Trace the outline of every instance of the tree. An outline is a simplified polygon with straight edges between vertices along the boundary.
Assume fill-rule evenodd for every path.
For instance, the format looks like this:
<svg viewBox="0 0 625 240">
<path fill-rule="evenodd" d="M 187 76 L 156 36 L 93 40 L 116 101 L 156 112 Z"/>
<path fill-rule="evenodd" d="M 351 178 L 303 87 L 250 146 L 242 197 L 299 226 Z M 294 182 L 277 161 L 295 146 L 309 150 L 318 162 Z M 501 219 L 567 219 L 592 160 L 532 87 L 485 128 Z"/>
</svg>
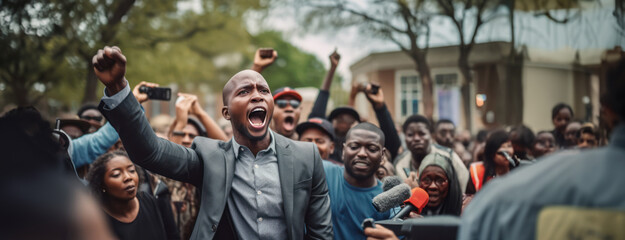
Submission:
<svg viewBox="0 0 625 240">
<path fill-rule="evenodd" d="M 249 45 L 250 39 L 243 22 L 243 14 L 250 9 L 262 9 L 266 6 L 259 0 L 235 1 L 203 0 L 193 9 L 181 9 L 177 1 L 111 0 L 54 0 L 50 1 L 32 0 L 23 1 L 9 0 L 0 4 L 0 39 L 2 55 L 0 59 L 0 81 L 3 97 L 8 102 L 14 102 L 20 105 L 31 105 L 48 95 L 61 99 L 66 104 L 82 97 L 82 102 L 95 101 L 101 94 L 90 62 L 97 49 L 107 45 L 119 45 L 124 49 L 124 53 L 133 57 L 130 62 L 129 76 L 133 77 L 130 82 L 141 79 L 150 81 L 155 79 L 164 83 L 219 79 L 219 69 L 208 67 L 213 58 L 225 53 L 240 52 L 242 48 Z M 84 87 L 83 95 L 78 94 L 77 87 Z M 143 68 L 147 61 L 152 65 Z"/>
<path fill-rule="evenodd" d="M 463 77 L 464 81 L 462 82 L 461 91 L 464 105 L 463 109 L 467 120 L 467 128 L 472 127 L 472 119 L 470 87 L 473 83 L 473 76 L 471 71 L 471 67 L 469 63 L 469 56 L 476 42 L 476 38 L 481 27 L 498 16 L 498 10 L 501 3 L 499 0 L 435 0 L 438 6 L 442 15 L 447 17 L 453 24 L 458 34 L 459 50 L 458 66 Z M 472 23 L 470 30 L 467 34 L 466 30 Z"/>
<path fill-rule="evenodd" d="M 42 99 L 45 95 L 55 84 L 67 78 L 72 79 L 73 72 L 65 61 L 66 54 L 72 47 L 72 42 L 62 37 L 61 33 L 64 29 L 60 25 L 64 18 L 55 14 L 64 8 L 63 4 L 54 3 L 46 4 L 42 1 L 4 1 L 0 6 L 0 53 L 0 83 L 6 86 L 2 94 L 5 101 L 14 103 L 20 106 L 30 105 Z"/>
<path fill-rule="evenodd" d="M 306 15 L 304 19 L 306 25 L 310 24 L 313 28 L 322 29 L 330 29 L 354 26 L 359 27 L 361 31 L 372 36 L 379 37 L 393 42 L 414 61 L 416 69 L 420 76 L 423 94 L 424 115 L 431 120 L 433 116 L 433 93 L 431 73 L 426 59 L 429 42 L 430 28 L 428 24 L 431 16 L 425 10 L 432 7 L 430 2 L 426 0 L 405 1 L 401 0 L 393 1 L 385 1 L 373 0 L 356 2 L 339 0 L 334 2 L 322 1 L 303 1 L 301 5 L 313 7 Z"/>
</svg>

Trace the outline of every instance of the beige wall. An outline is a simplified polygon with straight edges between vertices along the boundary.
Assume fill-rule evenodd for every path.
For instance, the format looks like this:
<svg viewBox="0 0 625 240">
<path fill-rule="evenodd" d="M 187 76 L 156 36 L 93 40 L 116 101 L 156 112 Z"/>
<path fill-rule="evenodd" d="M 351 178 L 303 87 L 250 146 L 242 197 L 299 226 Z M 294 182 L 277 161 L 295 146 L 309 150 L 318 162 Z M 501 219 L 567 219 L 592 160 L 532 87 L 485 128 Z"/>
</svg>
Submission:
<svg viewBox="0 0 625 240">
<path fill-rule="evenodd" d="M 523 112 L 523 122 L 535 132 L 542 130 L 550 130 L 554 128 L 551 119 L 551 108 L 558 103 L 563 102 L 569 104 L 573 102 L 573 91 L 574 87 L 573 74 L 570 70 L 559 68 L 552 68 L 542 67 L 535 64 L 527 64 L 523 69 L 523 97 L 524 101 Z"/>
</svg>

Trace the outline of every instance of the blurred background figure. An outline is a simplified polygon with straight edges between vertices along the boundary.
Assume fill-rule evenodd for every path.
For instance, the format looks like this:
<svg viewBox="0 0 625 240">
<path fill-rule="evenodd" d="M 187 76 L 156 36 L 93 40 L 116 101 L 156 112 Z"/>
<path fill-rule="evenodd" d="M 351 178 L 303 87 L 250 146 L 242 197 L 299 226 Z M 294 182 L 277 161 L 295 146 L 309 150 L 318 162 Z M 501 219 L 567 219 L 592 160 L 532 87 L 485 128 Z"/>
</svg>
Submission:
<svg viewBox="0 0 625 240">
<path fill-rule="evenodd" d="M 523 125 L 512 128 L 509 133 L 509 137 L 513 147 L 514 151 L 514 155 L 517 159 L 521 159 L 526 160 L 532 159 L 531 153 L 533 144 L 535 140 L 535 136 L 531 129 Z"/>
<path fill-rule="evenodd" d="M 96 130 L 103 126 L 105 122 L 105 118 L 103 116 L 100 112 L 95 104 L 87 103 L 88 104 L 83 104 L 79 109 L 77 113 L 78 117 L 81 119 L 86 121 L 90 123 L 92 127 Z"/>
<path fill-rule="evenodd" d="M 305 122 L 301 123 L 296 127 L 296 131 L 299 137 L 299 141 L 311 142 L 315 144 L 319 151 L 320 157 L 324 160 L 324 164 L 328 162 L 339 165 L 343 165 L 343 163 L 335 161 L 330 158 L 330 154 L 333 152 L 335 147 L 334 142 L 335 135 L 334 134 L 334 129 L 331 123 L 325 119 L 321 118 L 310 118 Z"/>
<path fill-rule="evenodd" d="M 555 138 L 553 134 L 553 131 L 539 131 L 536 135 L 535 141 L 534 141 L 532 149 L 532 154 L 535 159 L 537 159 L 544 156 L 549 154 L 555 152 L 557 148 L 557 144 Z"/>
<path fill-rule="evenodd" d="M 447 119 L 441 119 L 436 122 L 434 128 L 434 132 L 433 136 L 436 143 L 442 146 L 452 149 L 454 148 L 455 137 L 456 133 L 456 128 L 453 122 Z"/>
<path fill-rule="evenodd" d="M 582 125 L 583 124 L 579 121 L 571 121 L 566 127 L 564 135 L 564 144 L 562 148 L 568 149 L 576 147 L 577 145 L 578 132 Z"/>
<path fill-rule="evenodd" d="M 0 117 L 0 131 L 3 135 L 0 139 L 0 149 L 4 154 L 0 161 L 6 172 L 0 176 L 0 215 L 3 219 L 0 229 L 0 239 L 115 239 L 111 233 L 97 204 L 82 188 L 73 169 L 66 146 L 58 141 L 62 138 L 50 128 L 51 123 L 42 118 L 37 109 L 30 107 L 19 107 L 9 111 Z"/>
<path fill-rule="evenodd" d="M 477 193 L 485 184 L 494 178 L 502 176 L 508 173 L 512 169 L 511 164 L 505 154 L 509 156 L 514 156 L 514 149 L 510 140 L 507 132 L 502 130 L 497 130 L 488 135 L 484 149 L 484 161 L 472 163 L 470 168 L 471 178 L 466 192 L 469 194 Z"/>
<path fill-rule="evenodd" d="M 578 131 L 576 134 L 577 143 L 577 147 L 581 149 L 591 149 L 596 147 L 599 146 L 599 136 L 595 129 L 596 129 L 592 123 L 588 123 L 583 125 L 582 126 Z"/>
<path fill-rule="evenodd" d="M 565 131 L 567 126 L 574 116 L 572 108 L 567 104 L 563 103 L 559 103 L 553 107 L 552 112 L 552 122 L 554 126 L 554 130 L 552 132 L 555 142 L 558 147 L 565 147 Z"/>
<path fill-rule="evenodd" d="M 382 162 L 376 173 L 376 177 L 380 180 L 381 180 L 385 177 L 390 176 L 396 176 L 396 171 L 392 163 L 389 159 L 390 159 L 390 154 L 388 151 L 384 154 Z"/>
</svg>

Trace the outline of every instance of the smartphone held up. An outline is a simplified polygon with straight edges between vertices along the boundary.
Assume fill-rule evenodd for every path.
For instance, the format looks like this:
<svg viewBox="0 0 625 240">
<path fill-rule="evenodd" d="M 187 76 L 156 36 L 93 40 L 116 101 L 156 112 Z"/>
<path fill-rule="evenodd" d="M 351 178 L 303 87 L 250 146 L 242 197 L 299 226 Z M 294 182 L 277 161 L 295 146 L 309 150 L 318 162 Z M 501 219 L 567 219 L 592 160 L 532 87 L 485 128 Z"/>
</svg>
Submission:
<svg viewBox="0 0 625 240">
<path fill-rule="evenodd" d="M 138 89 L 140 93 L 146 93 L 148 97 L 148 99 L 154 100 L 158 100 L 169 101 L 171 98 L 171 88 L 152 87 L 142 86 Z"/>
<path fill-rule="evenodd" d="M 274 49 L 272 48 L 261 48 L 260 50 L 259 48 L 259 53 L 260 57 L 264 59 L 267 58 L 272 58 L 273 56 Z"/>
</svg>

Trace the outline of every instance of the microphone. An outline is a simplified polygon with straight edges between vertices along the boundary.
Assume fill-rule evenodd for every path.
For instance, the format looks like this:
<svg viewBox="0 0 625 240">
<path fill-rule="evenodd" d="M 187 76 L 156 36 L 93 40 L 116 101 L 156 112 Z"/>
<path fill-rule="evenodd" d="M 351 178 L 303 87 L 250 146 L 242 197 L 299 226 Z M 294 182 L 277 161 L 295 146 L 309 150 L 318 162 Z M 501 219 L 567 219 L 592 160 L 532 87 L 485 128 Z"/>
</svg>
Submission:
<svg viewBox="0 0 625 240">
<path fill-rule="evenodd" d="M 402 183 L 403 183 L 401 177 L 397 176 L 387 176 L 382 179 L 382 184 L 383 192 L 385 192 L 398 185 Z"/>
<path fill-rule="evenodd" d="M 511 169 L 516 167 L 518 166 L 518 162 L 510 156 L 508 152 L 504 151 L 497 152 L 503 156 L 508 160 Z"/>
<path fill-rule="evenodd" d="M 409 215 L 409 213 L 413 211 L 417 211 L 417 213 L 421 213 L 422 209 L 426 206 L 429 200 L 429 196 L 426 191 L 418 187 L 413 189 L 411 197 L 403 202 L 407 205 L 398 212 L 393 219 L 394 220 L 400 219 Z"/>
<path fill-rule="evenodd" d="M 386 212 L 394 207 L 398 206 L 407 199 L 409 199 L 411 195 L 411 190 L 409 184 L 403 183 L 394 187 L 389 190 L 382 193 L 373 198 L 372 203 L 375 209 L 379 212 Z"/>
</svg>

